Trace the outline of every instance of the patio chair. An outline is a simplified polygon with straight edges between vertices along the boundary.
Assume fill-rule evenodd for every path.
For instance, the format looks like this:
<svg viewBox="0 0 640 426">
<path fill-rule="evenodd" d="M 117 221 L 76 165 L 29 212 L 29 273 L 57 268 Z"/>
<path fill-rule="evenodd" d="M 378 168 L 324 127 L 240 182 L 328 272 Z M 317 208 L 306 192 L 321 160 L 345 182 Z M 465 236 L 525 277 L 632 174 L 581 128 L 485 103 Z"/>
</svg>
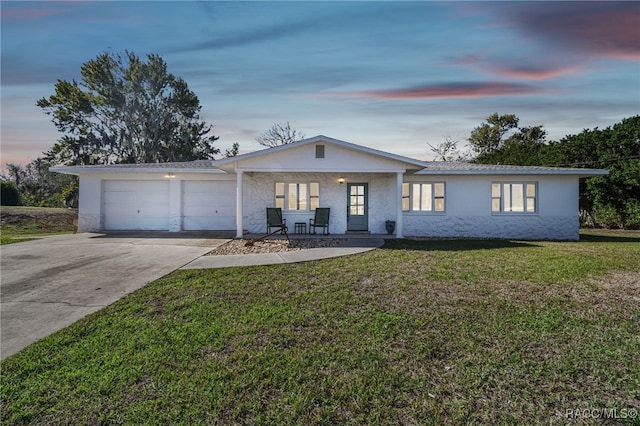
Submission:
<svg viewBox="0 0 640 426">
<path fill-rule="evenodd" d="M 269 234 L 272 228 L 279 228 L 281 234 L 287 234 L 287 238 L 288 236 L 287 232 L 286 219 L 282 218 L 282 208 L 267 208 L 267 234 Z"/>
<path fill-rule="evenodd" d="M 318 227 L 323 228 L 323 234 L 328 236 L 329 232 L 329 226 L 330 208 L 316 208 L 315 215 L 314 219 L 309 219 L 309 230 L 310 234 L 316 234 L 316 228 Z"/>
</svg>

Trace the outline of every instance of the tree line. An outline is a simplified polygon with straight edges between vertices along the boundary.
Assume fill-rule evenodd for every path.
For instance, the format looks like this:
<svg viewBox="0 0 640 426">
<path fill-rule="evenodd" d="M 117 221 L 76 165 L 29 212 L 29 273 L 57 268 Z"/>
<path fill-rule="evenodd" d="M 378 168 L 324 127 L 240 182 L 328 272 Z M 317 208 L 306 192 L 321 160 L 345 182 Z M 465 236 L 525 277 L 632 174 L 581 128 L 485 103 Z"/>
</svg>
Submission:
<svg viewBox="0 0 640 426">
<path fill-rule="evenodd" d="M 213 126 L 200 119 L 201 102 L 184 80 L 168 72 L 167 64 L 160 56 L 151 54 L 142 59 L 130 51 L 123 54 L 104 53 L 82 65 L 80 82 L 57 80 L 53 95 L 38 100 L 37 105 L 47 114 L 62 135 L 51 149 L 25 166 L 6 164 L 7 173 L 2 176 L 2 205 L 17 203 L 27 205 L 58 207 L 77 207 L 78 183 L 76 177 L 48 172 L 54 165 L 87 165 L 189 161 L 201 159 L 212 159 L 221 152 L 214 144 L 220 138 L 212 134 Z M 439 160 L 499 164 L 602 168 L 609 169 L 609 175 L 590 178 L 581 182 L 580 207 L 586 223 L 613 227 L 640 228 L 640 116 L 631 117 L 604 129 L 586 129 L 579 134 L 566 136 L 559 141 L 548 141 L 544 126 L 520 126 L 518 117 L 512 114 L 500 115 L 495 113 L 473 130 L 467 140 L 470 148 L 462 151 L 450 137 L 438 146 L 429 145 Z M 304 134 L 285 123 L 275 125 L 255 138 L 258 143 L 268 148 L 304 139 Z M 239 145 L 235 143 L 223 155 L 228 157 L 238 155 Z"/>
</svg>

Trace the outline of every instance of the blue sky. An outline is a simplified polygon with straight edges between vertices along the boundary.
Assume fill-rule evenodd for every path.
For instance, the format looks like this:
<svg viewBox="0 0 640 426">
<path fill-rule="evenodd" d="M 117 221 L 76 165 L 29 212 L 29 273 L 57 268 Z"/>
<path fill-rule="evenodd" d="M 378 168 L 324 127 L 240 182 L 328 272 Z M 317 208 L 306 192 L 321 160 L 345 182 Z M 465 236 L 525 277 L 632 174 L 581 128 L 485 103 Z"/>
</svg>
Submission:
<svg viewBox="0 0 640 426">
<path fill-rule="evenodd" d="M 202 103 L 201 118 L 213 125 L 221 151 L 238 141 L 243 153 L 261 148 L 253 139 L 274 124 L 287 122 L 310 137 L 320 134 L 424 160 L 433 158 L 427 144 L 438 145 L 448 136 L 464 141 L 473 129 L 492 113 L 517 114 L 521 125 L 543 125 L 553 140 L 597 126 L 603 128 L 640 112 L 640 2 L 390 2 L 378 1 L 274 2 L 156 1 L 122 2 L 105 1 L 51 2 L 1 1 L 1 111 L 2 163 L 25 164 L 50 148 L 61 135 L 35 102 L 54 93 L 56 80 L 80 79 L 80 65 L 102 53 L 132 51 L 140 56 L 155 52 L 166 60 L 170 72 L 185 79 Z"/>
</svg>

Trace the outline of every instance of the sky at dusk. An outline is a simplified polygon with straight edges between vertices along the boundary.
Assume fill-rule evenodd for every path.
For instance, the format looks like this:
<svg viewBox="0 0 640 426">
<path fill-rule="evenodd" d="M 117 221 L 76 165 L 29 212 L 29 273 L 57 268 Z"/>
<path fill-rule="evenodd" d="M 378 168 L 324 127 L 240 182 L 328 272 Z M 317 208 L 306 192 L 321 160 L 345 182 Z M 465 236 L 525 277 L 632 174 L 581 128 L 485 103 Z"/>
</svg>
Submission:
<svg viewBox="0 0 640 426">
<path fill-rule="evenodd" d="M 53 94 L 56 80 L 80 80 L 80 66 L 104 52 L 121 53 L 128 49 L 141 57 L 151 52 L 163 56 L 171 73 L 184 79 L 201 100 L 201 118 L 213 125 L 222 151 L 238 141 L 241 154 L 262 148 L 253 139 L 274 124 L 287 122 L 310 137 L 320 134 L 423 160 L 433 159 L 427 143 L 437 145 L 448 137 L 462 141 L 493 112 L 518 115 L 521 126 L 543 125 L 552 141 L 588 128 L 609 126 L 640 112 L 640 2 L 398 2 L 370 1 L 282 2 L 152 1 L 124 2 L 102 1 L 55 2 L 1 1 L 1 163 L 24 164 L 51 147 L 61 135 L 35 102 Z"/>
</svg>

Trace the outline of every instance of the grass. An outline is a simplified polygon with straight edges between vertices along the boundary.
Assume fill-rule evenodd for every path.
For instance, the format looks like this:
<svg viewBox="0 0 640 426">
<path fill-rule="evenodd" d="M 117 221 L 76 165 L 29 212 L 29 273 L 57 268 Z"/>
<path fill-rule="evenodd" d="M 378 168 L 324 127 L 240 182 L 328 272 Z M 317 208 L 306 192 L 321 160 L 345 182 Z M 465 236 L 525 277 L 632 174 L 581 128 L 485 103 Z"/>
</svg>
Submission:
<svg viewBox="0 0 640 426">
<path fill-rule="evenodd" d="M 72 233 L 76 227 L 73 222 L 77 217 L 77 211 L 69 209 L 14 206 L 2 206 L 0 210 L 0 214 L 2 218 L 2 224 L 0 228 L 0 245 L 15 243 L 32 240 L 45 236 Z"/>
<path fill-rule="evenodd" d="M 575 243 L 473 240 L 451 241 L 388 241 L 384 248 L 361 255 L 299 264 L 204 270 L 177 271 L 2 361 L 1 414 L 5 424 L 169 424 L 506 424 L 568 424 L 567 410 L 617 409 L 625 418 L 612 419 L 611 424 L 640 424 L 628 414 L 640 409 L 640 279 L 640 236 L 591 232 Z"/>
<path fill-rule="evenodd" d="M 5 226 L 0 231 L 0 245 L 17 243 L 41 238 L 46 236 L 66 234 L 72 233 L 74 230 L 52 232 L 48 231 L 44 231 L 36 225 L 32 225 L 34 226 L 17 229 L 12 226 Z"/>
</svg>

